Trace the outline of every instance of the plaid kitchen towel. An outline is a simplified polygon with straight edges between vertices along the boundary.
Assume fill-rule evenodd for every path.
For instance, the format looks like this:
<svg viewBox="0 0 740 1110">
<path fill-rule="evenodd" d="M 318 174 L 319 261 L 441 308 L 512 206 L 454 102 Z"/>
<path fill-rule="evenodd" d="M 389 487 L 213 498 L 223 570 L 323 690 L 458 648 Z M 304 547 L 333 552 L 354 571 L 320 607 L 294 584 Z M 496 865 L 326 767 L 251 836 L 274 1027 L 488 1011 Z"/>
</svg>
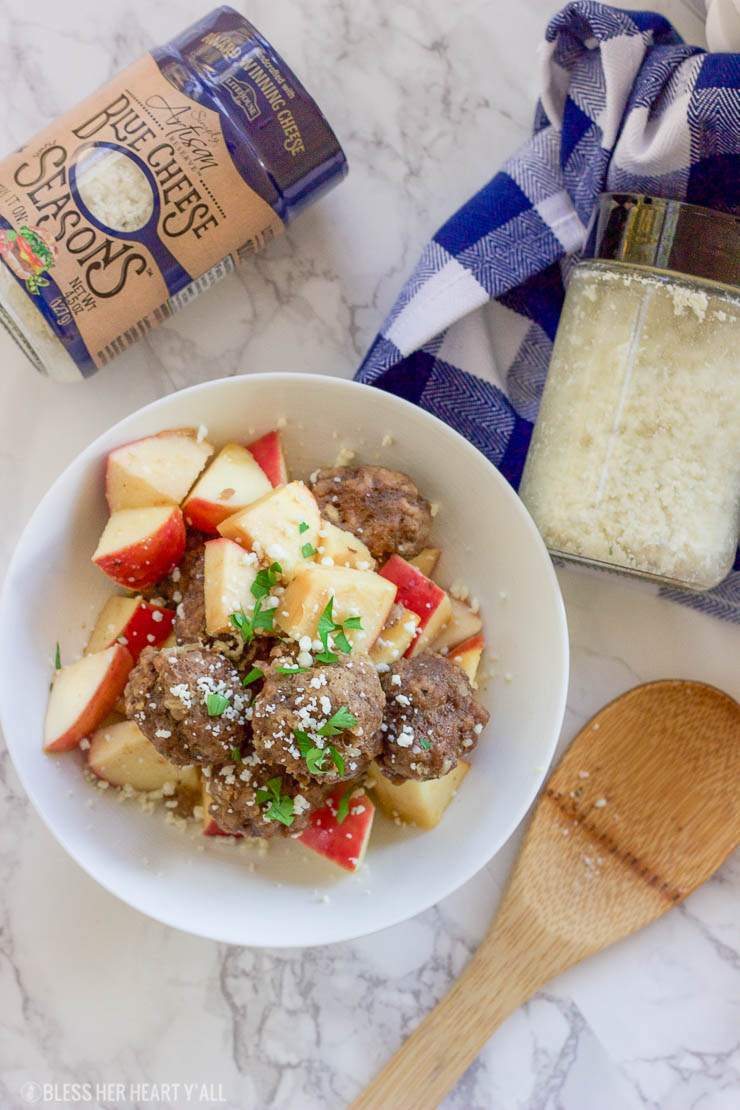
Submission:
<svg viewBox="0 0 740 1110">
<path fill-rule="evenodd" d="M 357 378 L 415 402 L 464 434 L 518 487 L 544 381 L 564 294 L 563 278 L 568 259 L 583 246 L 585 231 L 600 193 L 610 191 L 647 193 L 740 212 L 740 54 L 710 54 L 684 43 L 667 20 L 653 13 L 621 10 L 585 0 L 575 0 L 554 17 L 547 30 L 542 57 L 542 94 L 537 106 L 532 138 L 490 181 L 444 224 L 427 246 L 357 374 Z M 663 595 L 740 624 L 740 555 L 732 574 L 716 589 L 700 596 L 662 589 Z"/>
</svg>

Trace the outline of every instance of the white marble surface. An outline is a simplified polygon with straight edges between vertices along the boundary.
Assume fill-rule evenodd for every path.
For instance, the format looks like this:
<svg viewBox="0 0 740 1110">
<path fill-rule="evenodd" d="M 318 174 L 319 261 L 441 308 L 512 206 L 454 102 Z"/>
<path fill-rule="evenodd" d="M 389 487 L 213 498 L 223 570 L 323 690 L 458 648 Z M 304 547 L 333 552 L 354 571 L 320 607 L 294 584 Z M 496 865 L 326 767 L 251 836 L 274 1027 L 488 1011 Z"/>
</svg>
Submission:
<svg viewBox="0 0 740 1110">
<path fill-rule="evenodd" d="M 315 91 L 346 147 L 353 171 L 345 184 L 251 266 L 83 387 L 55 387 L 12 358 L 3 367 L 0 450 L 1 559 L 5 561 L 22 526 L 52 478 L 97 432 L 144 402 L 202 378 L 271 369 L 351 374 L 429 233 L 526 137 L 536 88 L 536 46 L 555 0 L 282 0 L 253 0 L 247 11 Z M 490 919 L 515 848 L 513 842 L 482 873 L 438 907 L 384 934 L 326 949 L 282 952 L 227 948 L 164 928 L 122 905 L 87 878 L 56 845 L 24 798 L 6 754 L 1 753 L 3 834 L 0 840 L 0 1106 L 23 1107 L 22 1085 L 30 1081 L 63 1083 L 216 1084 L 190 1099 L 245 1110 L 341 1110 L 439 997 L 466 961 Z M 446 1103 L 450 1110 L 733 1110 L 740 1105 L 740 859 L 736 856 L 702 889 L 652 927 L 560 978 L 505 1023 Z M 35 0 L 0 0 L 0 149 L 10 149 L 134 57 L 205 10 L 196 0 Z M 740 631 L 657 599 L 621 580 L 563 570 L 561 576 L 572 636 L 572 678 L 562 746 L 601 703 L 642 680 L 666 676 L 703 678 L 740 697 Z M 90 1103 L 67 1087 L 68 1104 L 116 1107 L 188 1104 L 186 1094 L 126 1086 Z M 695 39 L 700 0 L 664 0 L 658 6 Z"/>
</svg>

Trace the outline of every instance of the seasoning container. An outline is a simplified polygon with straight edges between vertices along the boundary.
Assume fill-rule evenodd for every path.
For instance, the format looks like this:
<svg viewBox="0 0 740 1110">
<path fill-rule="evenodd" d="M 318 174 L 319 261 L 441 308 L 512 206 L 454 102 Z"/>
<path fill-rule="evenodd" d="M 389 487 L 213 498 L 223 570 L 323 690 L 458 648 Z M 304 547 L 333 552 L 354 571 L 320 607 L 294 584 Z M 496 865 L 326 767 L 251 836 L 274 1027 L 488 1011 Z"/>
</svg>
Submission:
<svg viewBox="0 0 740 1110">
<path fill-rule="evenodd" d="M 520 491 L 550 551 L 556 556 L 700 590 L 717 585 L 732 567 L 740 534 L 740 217 L 684 203 L 643 196 L 609 194 L 602 197 L 583 258 L 572 271 Z"/>
<path fill-rule="evenodd" d="M 0 320 L 39 371 L 59 380 L 77 380 L 90 375 L 269 242 L 300 211 L 341 180 L 347 170 L 344 152 L 318 107 L 282 59 L 250 23 L 230 7 L 220 7 L 162 47 L 152 51 L 0 163 Z"/>
</svg>

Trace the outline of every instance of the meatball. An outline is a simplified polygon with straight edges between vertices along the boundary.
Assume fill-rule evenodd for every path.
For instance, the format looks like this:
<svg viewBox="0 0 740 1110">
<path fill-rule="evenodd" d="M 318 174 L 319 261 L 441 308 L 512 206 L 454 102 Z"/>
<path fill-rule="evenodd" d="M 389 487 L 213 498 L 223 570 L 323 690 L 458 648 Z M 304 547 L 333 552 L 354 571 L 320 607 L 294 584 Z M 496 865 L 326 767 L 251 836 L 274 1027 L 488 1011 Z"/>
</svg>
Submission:
<svg viewBox="0 0 740 1110">
<path fill-rule="evenodd" d="M 458 758 L 467 754 L 475 747 L 479 735 L 489 718 L 488 712 L 475 701 L 469 681 L 462 669 L 443 656 L 427 652 L 411 658 L 397 660 L 382 677 L 381 683 L 387 699 L 382 728 L 383 750 L 377 761 L 383 772 L 393 782 L 400 783 L 407 779 L 427 780 L 444 776 L 457 764 Z"/>
<path fill-rule="evenodd" d="M 245 757 L 240 764 L 232 763 L 206 771 L 208 792 L 211 798 L 209 812 L 224 832 L 268 839 L 274 836 L 289 836 L 300 832 L 308 826 L 311 814 L 322 802 L 322 789 L 317 783 L 299 780 L 288 774 L 281 768 L 262 763 L 254 753 Z M 280 812 L 289 823 L 285 824 L 274 815 Z M 257 795 L 262 789 L 268 796 Z"/>
<path fill-rule="evenodd" d="M 161 651 L 149 647 L 144 649 L 130 674 L 125 693 L 126 712 L 163 756 L 178 765 L 223 763 L 247 738 L 249 692 L 243 689 L 239 674 L 231 663 L 220 654 L 190 645 Z M 228 705 L 219 713 L 209 714 L 209 694 L 228 698 Z M 219 707 L 211 699 L 211 711 Z"/>
<path fill-rule="evenodd" d="M 253 740 L 256 752 L 265 761 L 281 767 L 299 778 L 310 777 L 326 785 L 357 777 L 380 751 L 382 739 L 380 729 L 385 699 L 374 665 L 366 654 L 355 651 L 333 664 L 313 666 L 304 671 L 286 674 L 277 669 L 296 666 L 292 657 L 276 658 L 274 653 L 270 663 L 264 665 L 265 680 L 253 708 Z M 351 715 L 344 728 L 336 716 L 341 709 Z M 339 730 L 335 733 L 326 725 L 333 717 Z"/>
<path fill-rule="evenodd" d="M 312 478 L 311 487 L 325 518 L 334 524 L 354 534 L 366 544 L 374 558 L 381 560 L 395 552 L 407 558 L 418 554 L 427 543 L 432 521 L 430 504 L 421 496 L 412 480 L 403 473 L 375 466 L 321 468 Z"/>
</svg>

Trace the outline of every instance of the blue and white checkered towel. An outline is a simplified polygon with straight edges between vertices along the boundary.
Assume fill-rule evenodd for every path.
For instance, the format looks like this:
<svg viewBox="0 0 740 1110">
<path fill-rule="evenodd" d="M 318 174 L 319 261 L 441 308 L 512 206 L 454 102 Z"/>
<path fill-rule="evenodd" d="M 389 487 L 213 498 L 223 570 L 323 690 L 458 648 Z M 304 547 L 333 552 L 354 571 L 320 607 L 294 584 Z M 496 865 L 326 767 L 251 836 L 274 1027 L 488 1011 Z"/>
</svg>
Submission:
<svg viewBox="0 0 740 1110">
<path fill-rule="evenodd" d="M 436 233 L 407 282 L 356 377 L 413 401 L 463 433 L 518 487 L 540 398 L 564 294 L 565 258 L 578 252 L 599 194 L 607 190 L 648 193 L 740 212 L 740 54 L 710 54 L 684 43 L 666 19 L 652 13 L 625 11 L 585 0 L 570 3 L 549 23 L 543 52 L 542 95 L 537 107 L 532 139 Z M 740 624 L 740 555 L 733 573 L 717 588 L 704 596 L 664 590 L 662 594 Z"/>
</svg>

